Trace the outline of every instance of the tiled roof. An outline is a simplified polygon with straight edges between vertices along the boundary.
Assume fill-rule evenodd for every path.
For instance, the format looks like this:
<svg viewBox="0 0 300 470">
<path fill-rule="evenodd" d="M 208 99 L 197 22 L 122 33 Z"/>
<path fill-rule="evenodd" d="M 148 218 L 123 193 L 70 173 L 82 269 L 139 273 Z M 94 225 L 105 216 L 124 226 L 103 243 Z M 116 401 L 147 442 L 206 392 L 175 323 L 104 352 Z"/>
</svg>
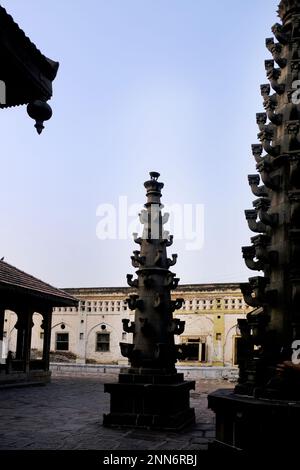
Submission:
<svg viewBox="0 0 300 470">
<path fill-rule="evenodd" d="M 27 36 L 17 23 L 14 20 L 12 16 L 8 14 L 6 10 L 0 4 L 0 23 L 2 34 L 4 30 L 7 36 L 11 36 L 11 35 L 26 47 L 26 51 L 31 53 L 39 63 L 42 68 L 44 73 L 46 72 L 47 78 L 54 80 L 57 73 L 58 67 L 58 63 L 47 58 Z"/>
<path fill-rule="evenodd" d="M 1 62 L 0 79 L 6 83 L 7 93 L 5 104 L 0 103 L 0 108 L 5 108 L 25 104 L 35 99 L 49 99 L 52 95 L 52 82 L 55 78 L 59 67 L 59 63 L 47 58 L 26 35 L 24 32 L 4 8 L 0 4 L 0 30 Z M 21 78 L 23 81 L 22 88 L 20 85 Z"/>
<path fill-rule="evenodd" d="M 6 289 L 12 289 L 16 290 L 21 294 L 38 295 L 38 296 L 58 304 L 61 302 L 61 305 L 77 305 L 77 299 L 62 290 L 56 288 L 32 276 L 3 261 L 0 261 L 0 286 L 1 290 Z"/>
</svg>

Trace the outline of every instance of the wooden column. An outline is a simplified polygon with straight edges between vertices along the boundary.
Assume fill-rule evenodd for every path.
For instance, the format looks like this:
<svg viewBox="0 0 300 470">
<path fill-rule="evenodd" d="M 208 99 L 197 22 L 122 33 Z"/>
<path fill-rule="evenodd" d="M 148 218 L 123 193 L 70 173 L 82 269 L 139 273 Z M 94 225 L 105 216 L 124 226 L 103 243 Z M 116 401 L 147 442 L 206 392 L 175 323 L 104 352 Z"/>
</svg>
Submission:
<svg viewBox="0 0 300 470">
<path fill-rule="evenodd" d="M 33 312 L 32 310 L 25 309 L 17 312 L 18 317 L 18 321 L 16 327 L 18 331 L 17 340 L 16 359 L 24 361 L 24 366 L 23 368 L 25 372 L 29 372 L 30 361 L 31 343 L 32 328 L 33 326 L 32 318 Z"/>
<path fill-rule="evenodd" d="M 29 372 L 30 368 L 30 364 L 31 346 L 31 342 L 33 323 L 32 319 L 33 313 L 33 311 L 28 311 L 26 317 L 25 331 L 24 340 L 24 350 L 25 368 L 25 372 Z"/>
<path fill-rule="evenodd" d="M 3 356 L 2 358 L 3 352 L 3 346 L 4 348 L 3 341 L 4 321 L 5 313 L 5 309 L 2 307 L 0 307 L 0 363 L 2 362 Z"/>
<path fill-rule="evenodd" d="M 15 311 L 16 315 L 17 314 L 18 319 L 16 324 L 15 327 L 17 331 L 16 352 L 16 356 L 15 356 L 17 360 L 21 360 L 23 359 L 24 341 L 24 332 L 25 328 L 24 321 L 24 312 Z"/>
<path fill-rule="evenodd" d="M 43 312 L 42 313 L 43 317 L 43 321 L 42 326 L 44 331 L 43 352 L 43 356 L 44 370 L 48 371 L 49 369 L 49 356 L 50 352 L 51 336 L 52 313 L 52 308 L 49 308 Z"/>
</svg>

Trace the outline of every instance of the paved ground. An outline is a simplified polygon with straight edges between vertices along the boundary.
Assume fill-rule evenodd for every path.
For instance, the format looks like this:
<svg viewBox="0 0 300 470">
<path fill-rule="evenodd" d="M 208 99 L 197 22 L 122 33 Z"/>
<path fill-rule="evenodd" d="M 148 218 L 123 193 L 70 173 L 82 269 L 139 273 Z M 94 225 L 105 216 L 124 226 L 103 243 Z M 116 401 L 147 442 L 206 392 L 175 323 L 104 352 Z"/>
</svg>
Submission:
<svg viewBox="0 0 300 470">
<path fill-rule="evenodd" d="M 145 430 L 130 430 L 110 429 L 102 427 L 102 414 L 109 411 L 109 395 L 103 392 L 103 383 L 117 380 L 115 376 L 104 374 L 97 377 L 52 377 L 52 383 L 47 386 L 0 390 L 0 449 L 85 449 L 108 450 L 167 450 L 171 449 L 182 450 L 201 450 L 206 448 L 208 441 L 214 437 L 214 415 L 207 407 L 206 394 L 218 388 L 225 388 L 234 386 L 225 381 L 209 380 L 202 380 L 197 383 L 195 392 L 191 392 L 191 404 L 195 409 L 197 422 L 195 426 L 179 433 L 169 432 L 157 432 Z"/>
</svg>

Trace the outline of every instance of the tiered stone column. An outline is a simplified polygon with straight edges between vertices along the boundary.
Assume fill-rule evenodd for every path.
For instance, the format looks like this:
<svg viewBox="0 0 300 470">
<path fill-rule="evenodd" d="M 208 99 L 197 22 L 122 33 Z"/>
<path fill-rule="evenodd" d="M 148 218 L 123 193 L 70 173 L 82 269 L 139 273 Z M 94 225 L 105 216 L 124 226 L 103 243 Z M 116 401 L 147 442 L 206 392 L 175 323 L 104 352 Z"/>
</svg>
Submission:
<svg viewBox="0 0 300 470">
<path fill-rule="evenodd" d="M 253 203 L 253 209 L 244 212 L 250 229 L 256 235 L 251 238 L 252 245 L 243 247 L 243 256 L 248 269 L 259 271 L 264 275 L 249 277 L 249 282 L 241 285 L 245 301 L 254 309 L 239 324 L 242 338 L 241 353 L 238 358 L 240 370 L 239 382 L 234 392 L 217 392 L 209 396 L 209 404 L 217 413 L 217 443 L 247 450 L 262 448 L 272 450 L 279 448 L 288 450 L 298 445 L 297 428 L 300 418 L 300 370 L 292 361 L 299 358 L 293 349 L 299 347 L 300 333 L 300 89 L 300 0 L 281 0 L 278 12 L 283 24 L 274 24 L 272 31 L 277 41 L 272 38 L 266 39 L 266 45 L 273 57 L 265 62 L 265 66 L 269 83 L 260 86 L 265 112 L 255 115 L 259 130 L 258 137 L 261 143 L 252 145 L 252 151 L 259 174 L 249 175 L 248 179 L 252 192 L 257 198 Z M 278 370 L 278 363 L 284 364 L 282 374 Z"/>
<path fill-rule="evenodd" d="M 299 310 L 300 288 L 300 105 L 299 81 L 300 76 L 300 0 L 281 0 L 278 11 L 283 23 L 274 25 L 272 30 L 278 42 L 271 38 L 266 38 L 266 46 L 272 55 L 272 60 L 264 61 L 269 83 L 260 86 L 265 112 L 256 115 L 259 132 L 258 137 L 261 143 L 251 146 L 259 174 L 249 175 L 248 180 L 253 194 L 258 198 L 253 203 L 254 209 L 245 211 L 249 227 L 256 235 L 251 238 L 252 245 L 242 248 L 244 260 L 251 270 L 263 272 L 263 276 L 256 276 L 249 278 L 249 283 L 240 285 L 246 301 L 255 310 L 248 315 L 247 320 L 240 321 L 242 336 L 248 355 L 239 358 L 242 370 L 236 391 L 242 394 L 273 398 L 300 398 L 300 386 L 288 374 L 278 377 L 275 365 L 285 360 L 291 360 L 294 340 L 300 339 L 300 317 Z"/>
<path fill-rule="evenodd" d="M 176 359 L 184 356 L 183 345 L 175 346 L 174 335 L 180 335 L 184 330 L 184 322 L 174 319 L 172 313 L 182 305 L 183 299 L 171 300 L 171 290 L 177 287 L 179 279 L 168 269 L 176 263 L 177 255 L 173 254 L 171 258 L 167 258 L 167 247 L 172 244 L 173 238 L 162 228 L 168 219 L 168 214 L 162 214 L 161 193 L 164 183 L 158 182 L 159 174 L 155 172 L 150 172 L 151 179 L 144 183 L 147 193 L 147 201 L 139 219 L 144 226 L 141 238 L 135 234 L 135 241 L 141 248 L 133 252 L 132 263 L 137 269 L 137 279 L 133 280 L 133 275 L 127 274 L 128 285 L 137 290 L 137 294 L 131 295 L 127 302 L 130 309 L 135 311 L 135 320 L 131 324 L 127 319 L 123 320 L 124 332 L 133 333 L 133 344 L 120 343 L 122 355 L 129 359 L 130 367 L 119 375 L 119 384 L 105 384 L 105 391 L 111 393 L 111 407 L 110 414 L 104 416 L 104 426 L 120 426 L 145 427 L 178 430 L 189 424 L 194 422 L 194 410 L 189 407 L 189 391 L 196 385 L 191 381 L 184 381 L 183 374 L 178 374 L 175 368 Z"/>
</svg>

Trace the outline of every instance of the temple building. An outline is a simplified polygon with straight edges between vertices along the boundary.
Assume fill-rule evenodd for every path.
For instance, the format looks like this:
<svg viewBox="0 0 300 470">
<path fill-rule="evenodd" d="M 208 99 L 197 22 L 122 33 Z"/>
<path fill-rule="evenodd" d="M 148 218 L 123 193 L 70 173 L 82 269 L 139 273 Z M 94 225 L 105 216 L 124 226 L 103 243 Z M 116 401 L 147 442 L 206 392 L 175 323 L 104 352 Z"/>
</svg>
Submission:
<svg viewBox="0 0 300 470">
<path fill-rule="evenodd" d="M 81 288 L 65 289 L 63 290 L 80 301 L 78 307 L 62 305 L 54 308 L 52 322 L 51 351 L 59 353 L 72 352 L 76 357 L 76 361 L 82 363 L 123 364 L 127 362 L 121 354 L 119 345 L 119 341 L 130 341 L 132 334 L 123 332 L 121 318 L 133 319 L 133 314 L 126 304 L 126 299 L 134 291 L 128 287 L 110 288 Z M 176 292 L 176 297 L 182 297 L 184 302 L 181 308 L 174 313 L 175 318 L 186 322 L 185 331 L 177 341 L 186 343 L 189 347 L 189 356 L 181 363 L 187 365 L 224 366 L 232 366 L 237 364 L 237 352 L 239 337 L 239 331 L 237 325 L 238 319 L 244 319 L 251 308 L 246 305 L 238 284 L 232 283 L 222 284 L 201 284 L 179 285 Z M 5 351 L 14 351 L 16 342 L 16 331 L 14 327 L 16 320 L 14 312 L 6 311 L 5 318 Z M 41 327 L 42 318 L 38 315 L 34 315 L 34 325 L 32 335 L 32 348 L 38 355 L 42 350 L 44 332 Z"/>
</svg>

